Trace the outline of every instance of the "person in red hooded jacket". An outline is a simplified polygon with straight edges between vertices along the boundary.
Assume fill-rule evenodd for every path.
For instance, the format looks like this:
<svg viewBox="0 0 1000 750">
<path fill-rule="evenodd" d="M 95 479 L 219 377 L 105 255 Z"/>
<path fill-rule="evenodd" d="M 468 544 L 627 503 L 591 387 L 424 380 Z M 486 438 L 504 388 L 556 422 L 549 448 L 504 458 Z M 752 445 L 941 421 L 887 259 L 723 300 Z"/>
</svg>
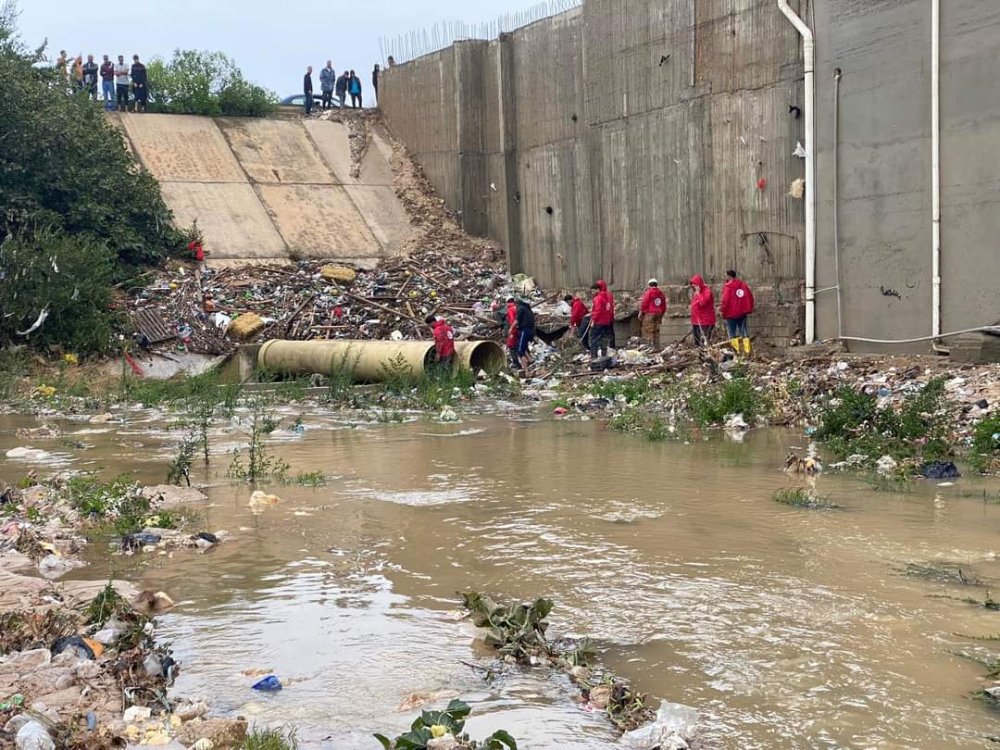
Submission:
<svg viewBox="0 0 1000 750">
<path fill-rule="evenodd" d="M 443 369 L 450 370 L 453 364 L 455 352 L 454 331 L 444 318 L 437 318 L 433 315 L 429 315 L 424 322 L 432 327 L 438 364 Z"/>
<path fill-rule="evenodd" d="M 519 338 L 519 334 L 515 325 L 517 308 L 514 296 L 508 296 L 506 300 L 506 305 L 505 316 L 508 333 L 506 340 L 506 345 L 512 368 L 516 369 L 520 368 L 520 362 L 517 352 Z"/>
<path fill-rule="evenodd" d="M 693 295 L 690 307 L 691 313 L 691 320 L 693 337 L 696 345 L 704 347 L 710 344 L 716 321 L 714 305 L 714 296 L 711 289 L 704 281 L 701 275 L 696 274 L 690 280 L 690 285 L 693 291 Z"/>
<path fill-rule="evenodd" d="M 653 278 L 648 281 L 648 287 L 640 303 L 639 317 L 641 338 L 655 347 L 659 346 L 660 340 L 660 328 L 667 306 L 667 301 L 665 295 L 659 287 L 657 279 Z"/>
<path fill-rule="evenodd" d="M 592 358 L 596 359 L 600 353 L 604 356 L 609 356 L 609 350 L 613 346 L 615 313 L 614 308 L 614 299 L 604 280 L 598 280 L 591 288 L 596 292 L 593 298 L 591 310 L 590 350 Z"/>
<path fill-rule="evenodd" d="M 743 354 L 751 355 L 751 343 L 748 332 L 747 318 L 754 310 L 754 298 L 750 287 L 742 280 L 738 278 L 735 270 L 730 270 L 726 272 L 727 279 L 723 287 L 721 305 L 721 313 L 727 327 L 731 345 L 737 354 L 741 354 L 741 344 Z"/>
</svg>

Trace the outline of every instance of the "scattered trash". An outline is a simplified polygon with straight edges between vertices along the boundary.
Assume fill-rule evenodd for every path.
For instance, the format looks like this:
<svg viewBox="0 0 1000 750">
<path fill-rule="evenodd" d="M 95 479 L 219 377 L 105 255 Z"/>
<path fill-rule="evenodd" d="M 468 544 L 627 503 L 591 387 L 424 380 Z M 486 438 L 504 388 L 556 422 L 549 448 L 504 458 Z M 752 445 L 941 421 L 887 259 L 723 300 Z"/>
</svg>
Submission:
<svg viewBox="0 0 1000 750">
<path fill-rule="evenodd" d="M 620 742 L 623 746 L 637 750 L 685 750 L 691 747 L 690 742 L 696 737 L 699 713 L 696 709 L 676 703 L 663 702 L 659 708 L 653 722 L 643 727 L 623 734 Z"/>
<path fill-rule="evenodd" d="M 442 410 L 437 420 L 444 423 L 451 422 L 458 422 L 459 418 L 454 409 L 449 406 L 445 406 Z"/>
<path fill-rule="evenodd" d="M 128 724 L 136 723 L 147 720 L 151 717 L 151 710 L 149 707 L 134 705 L 126 709 L 123 715 L 123 721 Z"/>
<path fill-rule="evenodd" d="M 252 685 L 252 689 L 260 691 L 278 691 L 282 689 L 282 684 L 278 677 L 272 674 L 265 677 Z"/>
<path fill-rule="evenodd" d="M 891 455 L 884 455 L 880 458 L 879 458 L 875 465 L 877 473 L 882 476 L 889 476 L 895 474 L 898 468 L 898 463 Z"/>
<path fill-rule="evenodd" d="M 36 721 L 30 721 L 17 732 L 15 740 L 15 746 L 16 750 L 55 750 L 55 744 L 48 730 L 41 724 Z"/>
<path fill-rule="evenodd" d="M 922 476 L 929 479 L 955 479 L 961 476 L 959 471 L 954 463 L 949 461 L 933 461 L 924 464 L 920 470 Z"/>
</svg>

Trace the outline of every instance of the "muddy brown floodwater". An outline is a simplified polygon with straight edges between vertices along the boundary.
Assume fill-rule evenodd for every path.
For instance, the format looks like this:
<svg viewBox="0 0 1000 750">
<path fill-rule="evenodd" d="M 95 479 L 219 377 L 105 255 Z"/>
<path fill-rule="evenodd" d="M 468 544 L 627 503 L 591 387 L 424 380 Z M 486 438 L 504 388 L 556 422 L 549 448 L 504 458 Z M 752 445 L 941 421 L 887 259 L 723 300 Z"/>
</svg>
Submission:
<svg viewBox="0 0 1000 750">
<path fill-rule="evenodd" d="M 249 489 L 230 486 L 224 475 L 237 437 L 230 428 L 216 432 L 205 530 L 227 529 L 239 538 L 201 555 L 186 552 L 121 559 L 92 548 L 81 578 L 114 573 L 169 592 L 179 605 L 161 621 L 160 637 L 172 642 L 184 669 L 174 692 L 211 698 L 216 712 L 239 713 L 259 723 L 293 722 L 307 748 L 377 748 L 371 732 L 405 729 L 415 712 L 396 709 L 412 691 L 447 691 L 473 703 L 472 735 L 507 727 L 525 748 L 610 748 L 617 738 L 600 718 L 578 709 L 563 678 L 527 670 L 488 686 L 461 661 L 475 660 L 469 625 L 454 618 L 458 590 L 476 589 L 507 598 L 552 597 L 556 602 L 551 633 L 590 636 L 610 666 L 652 696 L 697 707 L 703 713 L 705 748 L 963 748 L 991 746 L 985 736 L 1000 733 L 1000 716 L 971 695 L 982 681 L 983 668 L 952 653 L 975 645 L 954 633 L 1000 633 L 1000 614 L 950 599 L 987 593 L 905 576 L 907 563 L 959 562 L 988 581 L 1000 581 L 997 550 L 1000 507 L 969 496 L 985 487 L 996 497 L 996 484 L 919 485 L 909 494 L 874 492 L 853 477 L 823 475 L 818 488 L 844 509 L 817 513 L 774 503 L 773 492 L 793 482 L 778 470 L 789 447 L 803 443 L 795 433 L 756 431 L 740 445 L 724 440 L 654 443 L 608 431 L 598 422 L 560 422 L 496 416 L 469 417 L 462 424 L 345 425 L 335 414 L 309 410 L 303 433 L 277 432 L 270 445 L 298 471 L 322 471 L 331 477 L 327 487 L 270 487 L 283 501 L 255 516 L 248 506 Z M 73 468 L 103 467 L 108 475 L 129 469 L 148 482 L 161 482 L 173 440 L 154 413 L 142 413 L 123 426 L 63 425 L 91 450 L 64 449 Z M 254 694 L 246 670 L 271 669 L 289 684 L 277 695 Z M 6 419 L 2 449 L 19 444 L 9 428 L 30 422 Z M 7 460 L 2 470 L 9 479 L 28 467 Z"/>
</svg>

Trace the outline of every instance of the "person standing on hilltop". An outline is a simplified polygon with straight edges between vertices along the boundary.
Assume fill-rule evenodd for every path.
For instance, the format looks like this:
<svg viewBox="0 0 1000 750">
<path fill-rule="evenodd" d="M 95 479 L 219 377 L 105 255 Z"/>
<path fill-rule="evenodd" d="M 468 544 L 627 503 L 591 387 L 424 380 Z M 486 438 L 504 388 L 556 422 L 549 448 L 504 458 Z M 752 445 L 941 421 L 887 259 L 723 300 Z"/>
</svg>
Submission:
<svg viewBox="0 0 1000 750">
<path fill-rule="evenodd" d="M 378 100 L 378 93 L 381 74 L 380 64 L 375 64 L 372 74 L 372 84 L 375 97 L 375 106 L 377 106 Z"/>
<path fill-rule="evenodd" d="M 641 338 L 655 347 L 659 347 L 660 339 L 660 331 L 661 323 L 666 311 L 667 305 L 666 297 L 658 285 L 657 279 L 651 278 L 648 282 L 648 287 L 641 301 L 639 316 L 641 327 Z"/>
<path fill-rule="evenodd" d="M 348 82 L 348 93 L 350 94 L 352 103 L 352 108 L 359 108 L 363 107 L 362 100 L 362 85 L 354 70 L 351 70 Z"/>
<path fill-rule="evenodd" d="M 133 92 L 135 100 L 134 112 L 144 112 L 148 101 L 148 84 L 146 67 L 141 62 L 138 55 L 133 55 L 133 62 L 130 72 L 133 88 Z"/>
<path fill-rule="evenodd" d="M 92 54 L 87 56 L 87 61 L 82 67 L 83 75 L 84 85 L 89 97 L 94 101 L 98 101 L 97 82 L 99 69 L 97 65 L 94 61 L 94 57 Z"/>
<path fill-rule="evenodd" d="M 305 115 L 308 116 L 311 114 L 313 103 L 313 95 L 312 66 L 307 66 L 307 69 L 303 79 L 304 107 Z"/>
<path fill-rule="evenodd" d="M 336 80 L 335 87 L 336 95 L 342 110 L 345 106 L 349 79 L 348 71 L 345 70 Z"/>
<path fill-rule="evenodd" d="M 690 307 L 691 315 L 692 332 L 695 344 L 700 347 L 707 347 L 711 342 L 716 320 L 714 305 L 714 296 L 712 290 L 704 281 L 702 275 L 696 274 L 689 279 L 693 295 Z"/>
<path fill-rule="evenodd" d="M 335 71 L 332 67 L 332 61 L 328 60 L 325 67 L 320 72 L 320 80 L 322 96 L 321 104 L 323 109 L 329 109 L 331 105 L 336 77 Z"/>
<path fill-rule="evenodd" d="M 604 280 L 599 280 L 590 288 L 595 291 L 591 311 L 590 348 L 591 358 L 596 359 L 600 356 L 610 356 L 610 350 L 613 345 L 615 312 L 614 305 L 614 298 Z"/>
<path fill-rule="evenodd" d="M 78 55 L 73 61 L 72 72 L 72 79 L 76 90 L 81 91 L 84 89 L 84 81 L 83 62 L 82 55 Z"/>
<path fill-rule="evenodd" d="M 114 65 L 110 60 L 108 55 L 103 55 L 103 61 L 100 67 L 99 72 L 102 82 L 102 92 L 105 110 L 109 110 L 114 108 L 115 94 L 115 85 L 114 81 L 115 73 Z"/>
<path fill-rule="evenodd" d="M 727 279 L 723 287 L 721 306 L 721 313 L 727 327 L 731 345 L 737 354 L 751 355 L 751 342 L 749 337 L 747 321 L 748 317 L 754 310 L 754 298 L 750 287 L 742 280 L 738 278 L 735 270 L 726 271 Z"/>
<path fill-rule="evenodd" d="M 116 89 L 117 108 L 119 112 L 124 112 L 128 110 L 129 96 L 129 91 L 130 71 L 129 67 L 125 62 L 123 55 L 119 55 L 117 63 L 114 68 Z"/>
</svg>

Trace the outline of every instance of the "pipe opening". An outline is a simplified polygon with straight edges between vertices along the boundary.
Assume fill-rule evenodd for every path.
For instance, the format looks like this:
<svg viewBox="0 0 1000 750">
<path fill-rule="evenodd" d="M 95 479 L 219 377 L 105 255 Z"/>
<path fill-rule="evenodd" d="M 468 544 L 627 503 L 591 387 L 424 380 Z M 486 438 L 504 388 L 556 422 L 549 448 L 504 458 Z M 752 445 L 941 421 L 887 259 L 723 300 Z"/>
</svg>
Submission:
<svg viewBox="0 0 1000 750">
<path fill-rule="evenodd" d="M 475 374 L 481 370 L 491 374 L 499 372 L 506 364 L 505 356 L 501 347 L 494 342 L 488 341 L 474 343 L 469 359 L 470 368 Z"/>
</svg>

